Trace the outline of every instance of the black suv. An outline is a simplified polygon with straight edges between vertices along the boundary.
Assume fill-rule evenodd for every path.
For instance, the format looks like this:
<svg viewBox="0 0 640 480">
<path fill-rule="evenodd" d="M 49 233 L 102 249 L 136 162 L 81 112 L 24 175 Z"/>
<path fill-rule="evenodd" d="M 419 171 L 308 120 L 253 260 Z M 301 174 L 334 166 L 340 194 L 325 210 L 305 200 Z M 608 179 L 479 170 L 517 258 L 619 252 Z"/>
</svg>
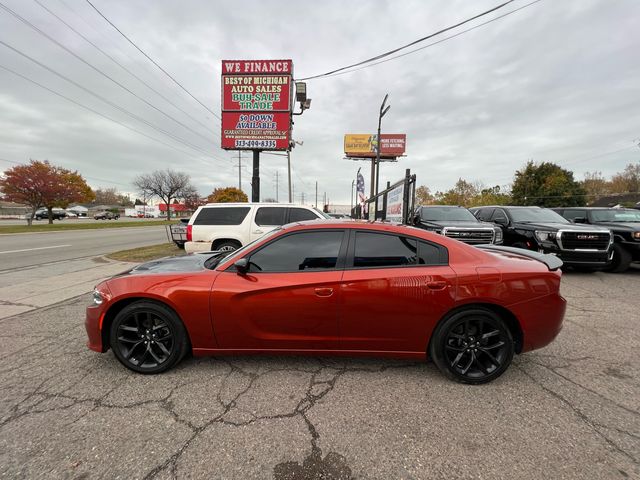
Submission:
<svg viewBox="0 0 640 480">
<path fill-rule="evenodd" d="M 558 255 L 565 265 L 587 270 L 603 270 L 610 264 L 612 254 L 613 236 L 608 229 L 597 226 L 578 225 L 570 222 L 552 210 L 538 207 L 490 206 L 470 209 L 479 220 L 492 222 L 501 227 L 503 231 L 505 245 Z"/>
<path fill-rule="evenodd" d="M 627 270 L 632 261 L 640 262 L 640 211 L 635 209 L 584 207 L 572 207 L 570 208 L 558 208 L 552 209 L 565 218 L 577 224 L 586 224 L 602 226 L 611 230 L 614 236 L 613 257 L 610 267 L 610 271 L 618 273 Z"/>
<path fill-rule="evenodd" d="M 487 244 L 501 244 L 503 239 L 502 229 L 490 223 L 481 222 L 466 208 L 459 206 L 447 206 L 421 206 L 417 208 L 413 218 L 413 222 L 416 227 L 437 233 L 472 245 Z"/>
<path fill-rule="evenodd" d="M 60 208 L 52 208 L 52 220 L 61 220 L 65 219 L 67 215 L 65 210 Z M 48 208 L 40 208 L 35 212 L 34 217 L 37 221 L 38 220 L 48 219 L 49 217 Z"/>
</svg>

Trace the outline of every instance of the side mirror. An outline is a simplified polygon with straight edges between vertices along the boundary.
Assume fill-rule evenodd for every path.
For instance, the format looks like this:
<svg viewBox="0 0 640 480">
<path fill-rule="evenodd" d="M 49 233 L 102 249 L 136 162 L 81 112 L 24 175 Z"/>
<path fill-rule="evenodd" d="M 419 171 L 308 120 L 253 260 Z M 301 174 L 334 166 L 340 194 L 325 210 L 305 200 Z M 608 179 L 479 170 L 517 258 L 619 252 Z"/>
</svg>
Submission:
<svg viewBox="0 0 640 480">
<path fill-rule="evenodd" d="M 577 217 L 573 219 L 573 222 L 576 223 L 586 224 L 587 223 L 587 219 L 584 217 Z"/>
<path fill-rule="evenodd" d="M 501 226 L 502 226 L 506 227 L 508 224 L 508 220 L 504 218 L 496 218 L 495 221 L 495 223 Z"/>
<path fill-rule="evenodd" d="M 241 258 L 234 263 L 234 267 L 235 267 L 238 274 L 240 275 L 244 275 L 248 272 L 249 266 L 249 261 L 245 258 Z"/>
</svg>

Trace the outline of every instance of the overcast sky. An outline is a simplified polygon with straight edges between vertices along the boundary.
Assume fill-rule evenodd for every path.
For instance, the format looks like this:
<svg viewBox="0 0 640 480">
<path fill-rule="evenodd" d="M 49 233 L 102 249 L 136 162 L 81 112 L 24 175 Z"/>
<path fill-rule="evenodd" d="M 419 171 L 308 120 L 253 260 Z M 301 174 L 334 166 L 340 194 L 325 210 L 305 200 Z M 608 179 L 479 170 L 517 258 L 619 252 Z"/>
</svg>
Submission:
<svg viewBox="0 0 640 480">
<path fill-rule="evenodd" d="M 408 167 L 433 191 L 449 189 L 459 177 L 489 185 L 507 185 L 527 160 L 556 162 L 582 179 L 585 171 L 600 171 L 607 177 L 640 159 L 640 8 L 638 0 L 543 0 L 506 17 L 410 55 L 351 73 L 308 81 L 308 96 L 313 99 L 311 109 L 295 119 L 294 138 L 305 143 L 292 151 L 293 179 L 296 201 L 313 201 L 316 181 L 333 203 L 349 204 L 352 180 L 361 166 L 368 186 L 369 163 L 344 160 L 343 134 L 376 132 L 379 105 L 388 91 L 391 108 L 383 120 L 383 133 L 407 133 L 407 157 L 381 167 L 381 184 L 400 179 Z M 238 186 L 237 153 L 220 150 L 220 121 L 176 86 L 97 14 L 85 0 L 37 0 L 154 89 L 155 93 L 72 31 L 34 0 L 0 0 L 0 40 L 74 81 L 76 86 L 0 44 L 0 64 L 132 129 L 104 118 L 0 68 L 0 170 L 34 157 L 81 172 L 92 187 L 113 187 L 135 193 L 130 181 L 138 174 L 169 167 L 189 173 L 203 196 L 220 186 Z M 500 4 L 502 0 L 331 1 L 92 0 L 96 7 L 197 98 L 219 116 L 221 59 L 292 58 L 295 78 L 307 77 L 350 64 L 405 44 Z M 279 200 L 286 201 L 286 157 L 263 155 L 261 160 L 262 198 L 276 197 L 276 171 L 279 178 Z M 146 104 L 4 10 L 4 5 L 144 100 Z M 531 0 L 520 0 L 451 34 L 525 5 Z M 243 154 L 242 187 L 250 195 L 250 153 Z M 110 104 L 83 90 L 80 86 L 106 99 Z"/>
</svg>

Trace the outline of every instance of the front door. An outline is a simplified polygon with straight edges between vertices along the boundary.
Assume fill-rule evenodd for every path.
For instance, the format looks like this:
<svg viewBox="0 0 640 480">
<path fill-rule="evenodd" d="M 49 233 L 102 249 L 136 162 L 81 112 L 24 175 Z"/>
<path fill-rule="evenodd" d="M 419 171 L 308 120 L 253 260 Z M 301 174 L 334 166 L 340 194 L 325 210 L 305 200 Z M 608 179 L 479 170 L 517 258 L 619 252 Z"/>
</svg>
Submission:
<svg viewBox="0 0 640 480">
<path fill-rule="evenodd" d="M 213 325 L 217 342 L 220 348 L 238 350 L 329 350 L 338 348 L 338 335 L 337 312 L 343 268 L 338 261 L 345 234 L 341 229 L 299 232 L 281 236 L 248 256 L 250 270 L 242 276 L 232 269 L 221 273 L 214 283 L 210 301 Z"/>
</svg>

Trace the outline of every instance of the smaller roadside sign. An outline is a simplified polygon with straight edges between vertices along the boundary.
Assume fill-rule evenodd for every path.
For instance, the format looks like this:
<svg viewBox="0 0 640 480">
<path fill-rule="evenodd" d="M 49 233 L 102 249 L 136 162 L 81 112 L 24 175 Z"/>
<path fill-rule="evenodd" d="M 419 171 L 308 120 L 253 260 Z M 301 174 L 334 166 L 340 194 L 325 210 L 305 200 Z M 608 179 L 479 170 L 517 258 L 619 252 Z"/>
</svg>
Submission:
<svg viewBox="0 0 640 480">
<path fill-rule="evenodd" d="M 404 186 L 404 182 L 397 187 L 392 190 L 387 194 L 387 198 L 386 211 L 385 217 L 387 221 L 402 223 L 403 217 L 403 208 Z"/>
<path fill-rule="evenodd" d="M 367 134 L 346 134 L 344 137 L 344 151 L 346 156 L 351 157 L 372 158 L 376 158 L 377 139 L 377 135 Z M 380 153 L 381 157 L 395 157 L 404 155 L 406 148 L 406 134 L 381 134 L 381 144 Z"/>
</svg>

